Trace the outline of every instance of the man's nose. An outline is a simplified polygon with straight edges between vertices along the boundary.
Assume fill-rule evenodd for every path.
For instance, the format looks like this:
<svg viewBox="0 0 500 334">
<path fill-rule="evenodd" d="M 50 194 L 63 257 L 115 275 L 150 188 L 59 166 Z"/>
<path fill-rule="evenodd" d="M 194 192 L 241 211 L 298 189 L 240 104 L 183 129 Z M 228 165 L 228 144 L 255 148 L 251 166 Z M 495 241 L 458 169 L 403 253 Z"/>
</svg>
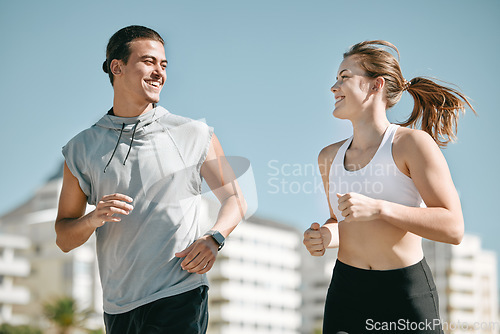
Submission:
<svg viewBox="0 0 500 334">
<path fill-rule="evenodd" d="M 154 75 L 157 79 L 158 78 L 162 77 L 162 71 L 163 71 L 161 67 L 156 67 L 153 72 L 153 77 Z"/>
</svg>

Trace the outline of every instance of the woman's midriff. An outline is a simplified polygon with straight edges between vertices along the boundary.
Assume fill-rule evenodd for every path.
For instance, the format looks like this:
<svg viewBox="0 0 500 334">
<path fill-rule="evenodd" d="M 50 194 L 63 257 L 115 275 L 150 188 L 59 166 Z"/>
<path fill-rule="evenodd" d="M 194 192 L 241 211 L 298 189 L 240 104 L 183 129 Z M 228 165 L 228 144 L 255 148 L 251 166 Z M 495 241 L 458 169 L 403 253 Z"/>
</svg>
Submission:
<svg viewBox="0 0 500 334">
<path fill-rule="evenodd" d="M 339 223 L 339 244 L 338 259 L 342 262 L 357 268 L 376 270 L 388 270 L 406 267 L 414 264 L 422 260 L 423 256 L 421 237 L 409 232 L 400 229 L 390 224 L 380 220 L 360 222 L 345 222 L 343 221 Z"/>
</svg>

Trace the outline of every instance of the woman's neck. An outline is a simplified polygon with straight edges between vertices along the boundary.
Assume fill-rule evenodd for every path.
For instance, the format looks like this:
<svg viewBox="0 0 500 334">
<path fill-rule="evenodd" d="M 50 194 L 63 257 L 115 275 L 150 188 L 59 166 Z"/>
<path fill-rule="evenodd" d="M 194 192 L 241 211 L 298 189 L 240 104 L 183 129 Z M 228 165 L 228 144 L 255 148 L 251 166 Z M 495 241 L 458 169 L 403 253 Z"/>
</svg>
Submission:
<svg viewBox="0 0 500 334">
<path fill-rule="evenodd" d="M 390 124 L 389 120 L 387 118 L 384 113 L 384 117 L 378 117 L 354 121 L 351 121 L 353 126 L 353 139 L 351 144 L 351 148 L 362 150 L 370 149 L 368 148 L 379 145 L 384 133 L 387 128 Z"/>
</svg>

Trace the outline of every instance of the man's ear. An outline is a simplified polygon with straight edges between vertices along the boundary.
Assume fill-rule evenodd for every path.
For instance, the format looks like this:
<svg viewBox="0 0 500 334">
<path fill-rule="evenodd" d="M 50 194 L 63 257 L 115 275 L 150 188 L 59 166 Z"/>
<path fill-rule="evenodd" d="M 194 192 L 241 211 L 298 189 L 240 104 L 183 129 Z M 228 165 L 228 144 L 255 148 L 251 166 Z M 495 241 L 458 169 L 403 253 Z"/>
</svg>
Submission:
<svg viewBox="0 0 500 334">
<path fill-rule="evenodd" d="M 112 74 L 115 75 L 120 75 L 122 72 L 121 67 L 122 63 L 120 60 L 114 59 L 113 59 L 110 65 L 110 69 Z"/>
</svg>

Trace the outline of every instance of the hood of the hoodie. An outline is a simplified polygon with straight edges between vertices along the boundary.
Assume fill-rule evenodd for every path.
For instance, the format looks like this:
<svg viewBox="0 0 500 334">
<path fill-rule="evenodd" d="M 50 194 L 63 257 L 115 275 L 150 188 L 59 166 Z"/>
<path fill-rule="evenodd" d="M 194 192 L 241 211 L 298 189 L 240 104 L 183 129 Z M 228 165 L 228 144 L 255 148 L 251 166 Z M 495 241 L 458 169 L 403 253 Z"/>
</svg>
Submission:
<svg viewBox="0 0 500 334">
<path fill-rule="evenodd" d="M 106 114 L 96 123 L 96 126 L 113 131 L 119 131 L 119 135 L 115 146 L 109 160 L 104 169 L 104 174 L 113 159 L 122 137 L 126 137 L 128 142 L 129 147 L 125 158 L 122 165 L 125 165 L 134 143 L 134 138 L 142 135 L 145 132 L 140 130 L 143 128 L 155 122 L 160 118 L 166 115 L 169 111 L 159 106 L 155 106 L 155 108 L 145 113 L 135 117 L 122 117 Z"/>
<path fill-rule="evenodd" d="M 108 129 L 121 131 L 123 127 L 123 133 L 129 132 L 133 132 L 135 127 L 136 132 L 140 129 L 154 122 L 169 112 L 161 106 L 157 106 L 145 113 L 135 117 L 121 117 L 107 114 L 102 117 L 96 124 L 97 126 Z"/>
</svg>

